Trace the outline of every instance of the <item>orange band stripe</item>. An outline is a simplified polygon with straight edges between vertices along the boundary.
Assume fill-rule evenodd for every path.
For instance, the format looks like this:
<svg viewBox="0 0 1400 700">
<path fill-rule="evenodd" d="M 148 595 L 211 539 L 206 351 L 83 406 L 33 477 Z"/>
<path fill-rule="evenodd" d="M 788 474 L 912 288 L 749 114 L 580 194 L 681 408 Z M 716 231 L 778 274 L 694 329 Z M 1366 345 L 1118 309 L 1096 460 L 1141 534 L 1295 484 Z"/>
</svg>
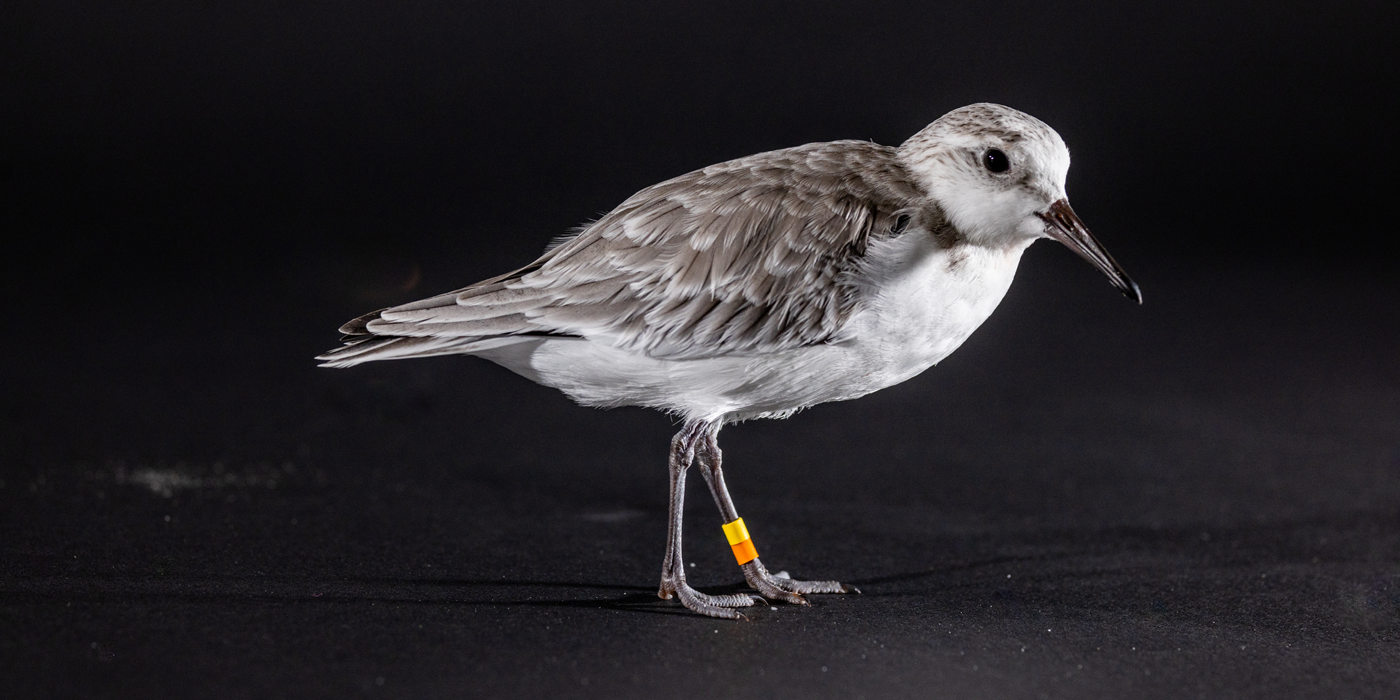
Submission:
<svg viewBox="0 0 1400 700">
<path fill-rule="evenodd" d="M 743 565 L 757 558 L 758 554 L 754 545 L 751 539 L 747 539 L 737 544 L 731 545 L 736 560 L 739 565 Z"/>
<path fill-rule="evenodd" d="M 730 544 L 738 564 L 743 565 L 757 558 L 758 554 L 741 517 L 732 522 L 723 525 L 723 529 Z"/>
</svg>

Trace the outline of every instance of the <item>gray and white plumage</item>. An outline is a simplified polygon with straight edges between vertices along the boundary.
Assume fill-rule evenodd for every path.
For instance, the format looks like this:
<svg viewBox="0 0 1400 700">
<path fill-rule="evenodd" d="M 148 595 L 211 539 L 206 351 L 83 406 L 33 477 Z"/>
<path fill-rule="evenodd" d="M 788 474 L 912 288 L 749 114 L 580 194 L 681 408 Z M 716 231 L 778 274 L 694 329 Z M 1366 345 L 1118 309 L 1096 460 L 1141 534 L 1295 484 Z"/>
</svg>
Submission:
<svg viewBox="0 0 1400 700">
<path fill-rule="evenodd" d="M 1028 189 L 1050 202 L 1061 199 L 1069 155 L 1056 132 L 1029 115 L 998 105 L 979 104 L 953 111 L 897 148 L 861 141 L 818 143 L 748 156 L 695 171 L 642 190 L 526 267 L 460 290 L 368 314 L 342 327 L 348 345 L 319 357 L 327 366 L 342 367 L 377 360 L 452 354 L 477 354 L 594 406 L 645 405 L 694 419 L 730 421 L 786 413 L 823 401 L 852 398 L 906 379 L 951 353 L 987 316 L 1006 291 L 1023 248 L 1044 232 L 1017 230 L 1017 221 L 997 222 L 997 210 L 965 192 L 967 172 L 991 185 L 990 199 Z M 1013 177 L 986 178 L 975 157 L 989 143 L 1026 164 Z"/>
<path fill-rule="evenodd" d="M 575 335 L 663 359 L 693 359 L 735 353 L 768 353 L 838 338 L 857 302 L 846 273 L 865 253 L 871 238 L 888 235 L 898 210 L 916 205 L 921 198 L 891 148 L 857 140 L 814 144 L 760 154 L 704 168 L 642 190 L 590 226 L 552 247 L 540 259 L 516 272 L 445 295 L 373 313 L 345 326 L 349 334 L 473 339 L 513 334 Z"/>
<path fill-rule="evenodd" d="M 460 290 L 361 316 L 343 327 L 345 346 L 317 358 L 333 368 L 380 360 L 464 353 L 483 357 L 591 406 L 645 405 L 681 415 L 686 423 L 672 441 L 669 531 L 659 594 L 704 615 L 732 619 L 755 600 L 746 594 L 706 595 L 688 586 L 680 548 L 686 471 L 697 463 L 727 524 L 741 522 L 724 480 L 717 434 L 724 424 L 757 417 L 780 417 L 821 402 L 854 398 L 909 379 L 955 351 L 1006 295 L 1024 249 L 1040 237 L 1059 239 L 1099 268 L 1122 292 L 1141 301 L 1140 292 L 1071 210 L 1063 188 L 1070 155 L 1059 135 L 1034 117 L 1000 105 L 977 104 L 947 113 L 896 149 L 858 140 L 808 144 L 713 165 L 644 189 L 525 267 Z M 769 573 L 761 561 L 735 549 L 747 583 L 767 598 L 802 604 L 806 594 L 856 592 L 836 581 L 800 581 Z"/>
</svg>

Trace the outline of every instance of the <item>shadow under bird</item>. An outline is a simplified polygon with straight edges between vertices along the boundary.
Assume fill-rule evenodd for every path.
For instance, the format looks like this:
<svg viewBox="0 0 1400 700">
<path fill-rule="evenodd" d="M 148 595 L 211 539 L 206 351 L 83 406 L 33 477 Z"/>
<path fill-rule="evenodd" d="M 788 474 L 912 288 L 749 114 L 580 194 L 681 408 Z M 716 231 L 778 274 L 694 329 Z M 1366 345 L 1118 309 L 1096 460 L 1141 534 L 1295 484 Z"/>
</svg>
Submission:
<svg viewBox="0 0 1400 700">
<path fill-rule="evenodd" d="M 709 596 L 688 586 L 682 559 L 682 510 L 687 469 L 696 463 L 722 514 L 727 537 L 749 585 L 766 598 L 804 605 L 806 594 L 854 592 L 836 581 L 798 581 L 765 569 L 725 485 L 716 435 L 724 424 L 757 418 L 782 418 L 812 404 L 857 398 L 911 378 L 951 354 L 986 320 L 1006 294 L 1024 250 L 1040 237 L 1058 240 L 1092 263 L 1124 294 L 1141 303 L 1141 292 L 1072 211 L 1064 190 L 1070 155 L 1059 134 L 1038 119 L 1005 106 L 981 103 L 947 113 L 896 148 L 855 140 L 808 144 L 716 164 L 643 189 L 601 218 L 551 246 L 539 259 L 518 270 L 441 295 L 367 314 L 342 326 L 344 346 L 316 358 L 332 368 L 372 361 L 459 354 L 483 357 L 591 407 L 647 406 L 683 417 L 684 425 L 671 442 L 669 530 L 659 593 L 705 615 L 733 619 L 758 599 L 746 594 Z"/>
</svg>

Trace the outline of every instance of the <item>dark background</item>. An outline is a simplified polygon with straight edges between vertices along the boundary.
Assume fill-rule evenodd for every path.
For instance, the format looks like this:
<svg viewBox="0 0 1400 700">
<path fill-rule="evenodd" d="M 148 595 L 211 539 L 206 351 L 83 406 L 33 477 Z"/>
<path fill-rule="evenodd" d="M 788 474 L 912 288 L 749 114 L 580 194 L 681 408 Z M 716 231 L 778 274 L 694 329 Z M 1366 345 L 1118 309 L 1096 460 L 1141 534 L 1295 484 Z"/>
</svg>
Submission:
<svg viewBox="0 0 1400 700">
<path fill-rule="evenodd" d="M 1400 312 L 1394 256 L 1394 4 L 709 3 L 80 3 L 52 1 L 0 5 L 0 191 L 7 339 L 0 394 L 0 693 L 8 697 L 523 697 L 547 693 L 604 697 L 1394 697 L 1400 690 Z M 667 417 L 639 410 L 589 411 L 477 359 L 448 358 L 329 371 L 311 363 L 351 315 L 465 285 L 530 261 L 551 238 L 653 182 L 721 160 L 812 141 L 857 137 L 895 145 L 952 107 L 998 101 L 1037 115 L 1062 133 L 1075 157 L 1068 184 L 1076 209 L 1144 288 L 1146 306 L 1127 304 L 1089 267 L 1052 243 L 1035 245 L 1002 309 L 958 354 L 919 378 L 866 399 L 725 430 L 730 485 L 769 567 L 858 583 L 862 597 L 816 597 L 812 609 L 759 608 L 748 623 L 714 623 L 653 597 L 665 538 Z M 704 491 L 693 489 L 687 513 L 693 583 L 725 591 L 739 583 Z"/>
</svg>

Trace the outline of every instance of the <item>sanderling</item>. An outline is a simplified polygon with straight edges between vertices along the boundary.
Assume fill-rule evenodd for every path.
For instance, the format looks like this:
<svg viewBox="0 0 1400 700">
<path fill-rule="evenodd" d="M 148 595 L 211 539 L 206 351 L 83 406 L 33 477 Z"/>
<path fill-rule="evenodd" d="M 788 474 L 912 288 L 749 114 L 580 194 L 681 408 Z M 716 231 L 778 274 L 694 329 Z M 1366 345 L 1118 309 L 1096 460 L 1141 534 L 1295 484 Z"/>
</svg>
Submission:
<svg viewBox="0 0 1400 700">
<path fill-rule="evenodd" d="M 804 594 L 855 591 L 835 581 L 798 581 L 766 571 L 725 485 L 717 436 L 722 425 L 754 418 L 781 418 L 814 404 L 858 397 L 909 379 L 952 353 L 991 314 L 1006 293 L 1024 250 L 1037 239 L 1053 237 L 1095 265 L 1126 295 L 1141 302 L 1140 291 L 1076 216 L 1064 194 L 1070 155 L 1059 134 L 1038 119 L 1008 107 L 983 103 L 950 111 L 896 148 L 852 140 L 797 146 L 713 165 L 643 189 L 597 221 L 561 240 L 524 268 L 452 292 L 367 314 L 342 326 L 344 346 L 316 358 L 333 368 L 370 361 L 454 354 L 479 355 L 590 407 L 647 406 L 670 412 L 685 420 L 671 447 L 669 532 L 659 594 L 706 615 L 733 619 L 758 599 L 745 594 L 708 596 L 687 585 L 680 544 L 686 471 L 696 462 L 723 516 L 723 529 L 749 585 L 767 598 L 805 604 Z"/>
</svg>

